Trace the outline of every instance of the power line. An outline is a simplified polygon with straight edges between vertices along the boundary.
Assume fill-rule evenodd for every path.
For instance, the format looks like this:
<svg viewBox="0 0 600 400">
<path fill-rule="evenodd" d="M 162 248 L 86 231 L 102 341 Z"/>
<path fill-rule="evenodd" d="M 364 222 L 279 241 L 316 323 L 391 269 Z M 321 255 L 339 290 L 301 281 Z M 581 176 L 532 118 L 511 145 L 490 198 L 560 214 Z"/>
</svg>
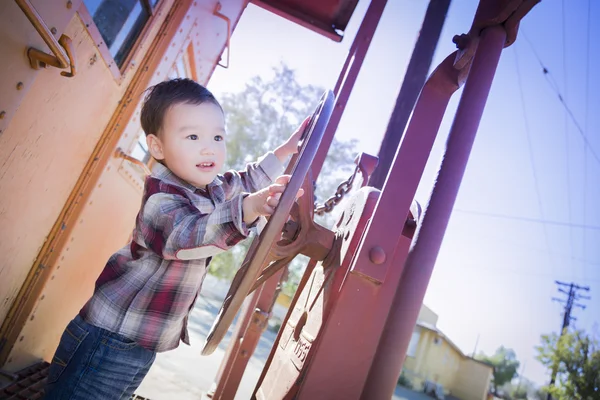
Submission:
<svg viewBox="0 0 600 400">
<path fill-rule="evenodd" d="M 566 162 L 567 199 L 568 213 L 568 218 L 570 222 L 573 220 L 572 214 L 571 177 L 569 128 L 568 117 L 565 110 L 564 123 L 565 146 Z M 567 36 L 566 31 L 566 13 L 565 0 L 562 0 L 562 26 L 563 44 L 562 48 L 563 68 L 563 81 L 565 97 L 565 101 L 567 101 L 568 91 L 567 66 L 567 51 L 566 40 Z M 571 256 L 574 257 L 574 241 L 572 228 L 569 231 L 570 240 Z"/>
<path fill-rule="evenodd" d="M 561 94 L 557 84 L 550 71 L 545 65 L 534 48 L 532 43 L 525 34 L 523 31 L 523 36 L 526 40 L 530 46 L 534 55 L 537 59 L 541 66 L 545 77 L 556 94 L 559 100 L 567 112 L 573 123 L 577 129 L 577 131 L 583 139 L 586 147 L 600 165 L 600 158 L 593 148 L 586 135 L 582 127 L 577 120 Z M 549 81 L 551 77 L 552 81 Z"/>
<path fill-rule="evenodd" d="M 528 146 L 528 152 L 532 170 L 534 181 L 534 186 L 535 190 L 541 217 L 544 219 L 544 213 L 541 194 L 540 191 L 534 156 L 529 123 L 527 115 L 526 105 L 523 88 L 521 75 L 519 61 L 518 52 L 515 45 L 514 51 L 515 55 L 515 63 L 517 74 L 518 84 L 523 112 L 523 116 Z M 549 252 L 551 248 L 546 225 L 544 224 L 543 228 L 546 246 Z"/>
<path fill-rule="evenodd" d="M 600 226 L 573 223 L 567 222 L 548 220 L 526 217 L 494 213 L 474 211 L 469 210 L 457 209 L 455 208 L 453 211 L 461 213 L 481 216 L 493 218 L 510 220 L 545 224 L 565 227 L 572 228 L 577 228 L 585 230 L 591 230 L 600 231 Z"/>
<path fill-rule="evenodd" d="M 588 0 L 588 9 L 587 32 L 586 68 L 585 100 L 585 131 L 589 131 L 589 90 L 590 68 L 591 29 L 591 0 Z M 583 189 L 583 220 L 587 221 L 587 192 L 588 170 L 588 158 L 587 149 L 584 142 L 584 155 L 583 160 L 584 166 Z M 583 259 L 587 256 L 587 233 L 585 230 L 583 233 L 582 254 Z M 584 278 L 587 274 L 587 266 L 583 265 Z"/>
</svg>

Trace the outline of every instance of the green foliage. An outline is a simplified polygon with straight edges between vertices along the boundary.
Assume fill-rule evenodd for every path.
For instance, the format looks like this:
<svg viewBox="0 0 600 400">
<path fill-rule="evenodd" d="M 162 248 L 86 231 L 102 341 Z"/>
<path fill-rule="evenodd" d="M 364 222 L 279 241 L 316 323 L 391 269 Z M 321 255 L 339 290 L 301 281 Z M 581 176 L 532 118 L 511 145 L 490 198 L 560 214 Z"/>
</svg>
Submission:
<svg viewBox="0 0 600 400">
<path fill-rule="evenodd" d="M 285 141 L 297 128 L 306 116 L 311 116 L 325 89 L 310 85 L 302 85 L 298 82 L 294 70 L 282 64 L 273 69 L 274 75 L 269 79 L 264 79 L 258 76 L 250 80 L 243 91 L 236 93 L 226 93 L 219 100 L 225 112 L 228 135 L 227 142 L 227 158 L 225 168 L 243 169 L 246 163 L 253 161 L 268 151 L 273 150 Z M 320 203 L 332 195 L 340 182 L 348 177 L 354 169 L 354 159 L 356 155 L 356 141 L 342 142 L 334 139 L 318 180 L 316 195 Z M 251 240 L 250 238 L 230 251 L 217 255 L 211 263 L 209 273 L 224 279 L 232 279 L 244 258 Z M 288 279 L 283 286 L 282 291 L 291 296 L 295 291 L 306 264 L 297 258 L 290 266 Z M 330 226 L 332 221 L 327 217 L 316 220 L 321 224 Z"/>
<path fill-rule="evenodd" d="M 405 373 L 403 369 L 398 380 L 398 385 L 405 387 L 409 389 L 413 389 L 413 387 L 412 383 L 408 378 Z"/>
<path fill-rule="evenodd" d="M 555 400 L 591 400 L 600 398 L 600 347 L 597 339 L 586 334 L 581 329 L 573 332 L 567 332 L 561 337 L 554 333 L 549 335 L 542 335 L 540 345 L 536 347 L 538 353 L 537 359 L 550 370 L 556 368 L 557 373 L 556 384 L 552 387 L 546 387 Z"/>
<path fill-rule="evenodd" d="M 520 386 L 515 386 L 511 392 L 511 396 L 513 399 L 526 400 L 527 400 L 528 396 L 528 393 L 527 388 Z"/>
<path fill-rule="evenodd" d="M 508 349 L 503 346 L 499 347 L 492 357 L 481 354 L 475 358 L 494 366 L 493 380 L 494 388 L 494 393 L 497 393 L 497 389 L 509 382 L 516 376 L 520 364 L 516 357 L 515 353 L 512 349 Z"/>
</svg>

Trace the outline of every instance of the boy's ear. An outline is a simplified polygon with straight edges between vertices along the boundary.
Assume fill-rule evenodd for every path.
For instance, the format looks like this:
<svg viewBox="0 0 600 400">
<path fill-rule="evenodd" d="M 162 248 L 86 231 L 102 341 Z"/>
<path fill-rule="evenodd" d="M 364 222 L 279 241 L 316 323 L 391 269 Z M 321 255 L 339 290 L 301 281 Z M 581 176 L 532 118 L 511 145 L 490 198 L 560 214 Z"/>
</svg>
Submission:
<svg viewBox="0 0 600 400">
<path fill-rule="evenodd" d="M 157 160 L 163 160 L 164 156 L 162 144 L 160 140 L 157 136 L 153 134 L 150 134 L 146 136 L 147 145 L 151 155 Z"/>
</svg>

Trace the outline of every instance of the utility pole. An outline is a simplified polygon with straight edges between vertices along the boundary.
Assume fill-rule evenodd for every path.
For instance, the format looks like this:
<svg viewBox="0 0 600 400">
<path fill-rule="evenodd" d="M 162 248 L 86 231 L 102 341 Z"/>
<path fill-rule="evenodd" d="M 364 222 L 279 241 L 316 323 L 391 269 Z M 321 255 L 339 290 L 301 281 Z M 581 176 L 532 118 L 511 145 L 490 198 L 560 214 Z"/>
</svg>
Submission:
<svg viewBox="0 0 600 400">
<path fill-rule="evenodd" d="M 574 283 L 569 284 L 564 282 L 556 281 L 554 282 L 559 286 L 558 290 L 568 296 L 567 300 L 554 297 L 552 300 L 565 304 L 563 315 L 563 321 L 561 331 L 559 338 L 563 336 L 567 331 L 570 324 L 571 320 L 576 320 L 576 318 L 571 316 L 573 306 L 577 306 L 585 309 L 586 306 L 575 302 L 581 299 L 589 300 L 590 296 L 581 296 L 576 292 L 580 290 L 589 291 L 589 287 L 585 287 L 579 286 Z M 549 386 L 552 387 L 555 383 L 558 365 L 554 365 Z M 552 396 L 549 392 L 546 400 L 552 400 Z M 566 287 L 570 288 L 568 292 L 564 289 Z"/>
<path fill-rule="evenodd" d="M 517 393 L 519 393 L 522 382 L 524 375 L 526 364 L 526 360 L 525 362 L 524 360 L 523 365 L 521 372 L 519 376 L 519 382 L 517 388 Z"/>
<path fill-rule="evenodd" d="M 472 358 L 475 358 L 477 354 L 477 350 L 478 344 L 480 338 L 480 334 L 478 334 L 473 353 Z"/>
</svg>

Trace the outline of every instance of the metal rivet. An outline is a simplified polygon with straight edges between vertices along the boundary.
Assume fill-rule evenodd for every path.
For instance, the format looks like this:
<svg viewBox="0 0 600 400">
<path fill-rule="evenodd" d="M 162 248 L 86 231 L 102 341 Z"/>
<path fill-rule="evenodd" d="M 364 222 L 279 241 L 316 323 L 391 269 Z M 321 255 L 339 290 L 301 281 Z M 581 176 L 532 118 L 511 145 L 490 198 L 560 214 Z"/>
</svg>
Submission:
<svg viewBox="0 0 600 400">
<path fill-rule="evenodd" d="M 22 90 L 24 86 L 25 85 L 21 82 L 17 82 L 19 83 L 16 86 L 17 90 Z"/>
<path fill-rule="evenodd" d="M 386 255 L 384 250 L 379 246 L 374 246 L 376 247 L 371 248 L 369 252 L 370 261 L 377 265 L 383 264 L 384 263 L 386 259 Z"/>
<path fill-rule="evenodd" d="M 71 9 L 72 7 L 72 1 L 69 0 L 66 4 L 67 9 Z"/>
<path fill-rule="evenodd" d="M 6 114 L 6 113 L 7 112 L 3 111 L 1 112 L 0 113 L 0 119 L 4 119 Z"/>
<path fill-rule="evenodd" d="M 54 34 L 56 34 L 57 33 L 57 29 L 54 27 L 51 28 L 51 33 Z"/>
</svg>

